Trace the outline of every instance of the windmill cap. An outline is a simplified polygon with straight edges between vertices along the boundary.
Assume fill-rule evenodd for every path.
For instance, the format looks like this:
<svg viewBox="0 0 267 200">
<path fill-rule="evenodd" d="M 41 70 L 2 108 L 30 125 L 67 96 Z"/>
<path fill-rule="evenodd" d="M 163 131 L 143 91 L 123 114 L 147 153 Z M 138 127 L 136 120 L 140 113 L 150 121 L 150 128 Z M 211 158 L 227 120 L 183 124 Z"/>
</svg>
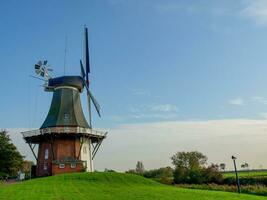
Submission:
<svg viewBox="0 0 267 200">
<path fill-rule="evenodd" d="M 77 88 L 81 92 L 84 86 L 83 80 L 81 76 L 60 76 L 62 77 L 58 77 L 49 79 L 48 83 L 48 87 L 53 88 L 59 87 L 62 86 L 68 86 Z"/>
</svg>

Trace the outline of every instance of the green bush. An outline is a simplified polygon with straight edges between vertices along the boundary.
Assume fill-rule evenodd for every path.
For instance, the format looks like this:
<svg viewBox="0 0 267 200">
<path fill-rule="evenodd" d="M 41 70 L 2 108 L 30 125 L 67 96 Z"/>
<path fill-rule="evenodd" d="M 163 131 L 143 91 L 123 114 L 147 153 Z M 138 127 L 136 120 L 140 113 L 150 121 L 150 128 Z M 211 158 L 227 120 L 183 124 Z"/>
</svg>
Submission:
<svg viewBox="0 0 267 200">
<path fill-rule="evenodd" d="M 223 177 L 222 173 L 219 170 L 219 166 L 217 165 L 212 164 L 206 168 L 203 169 L 203 175 L 204 181 L 202 182 L 207 183 L 214 183 L 219 184 L 223 183 Z"/>
<path fill-rule="evenodd" d="M 173 176 L 173 172 L 174 170 L 170 167 L 163 167 L 163 168 L 148 170 L 146 170 L 143 174 L 144 177 L 149 178 L 168 178 Z"/>
<path fill-rule="evenodd" d="M 243 185 L 262 185 L 267 186 L 267 177 L 240 177 L 239 180 L 240 180 L 240 184 Z M 236 184 L 236 180 L 235 177 L 228 177 L 224 178 L 222 182 L 223 184 L 234 185 Z"/>
</svg>

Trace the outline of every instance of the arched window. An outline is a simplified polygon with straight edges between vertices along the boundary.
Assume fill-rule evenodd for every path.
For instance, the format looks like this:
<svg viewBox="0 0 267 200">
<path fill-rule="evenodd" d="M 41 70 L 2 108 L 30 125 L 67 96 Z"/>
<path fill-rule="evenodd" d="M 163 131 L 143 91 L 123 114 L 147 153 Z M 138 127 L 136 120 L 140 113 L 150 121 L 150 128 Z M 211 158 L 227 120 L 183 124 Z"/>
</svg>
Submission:
<svg viewBox="0 0 267 200">
<path fill-rule="evenodd" d="M 47 148 L 45 150 L 45 159 L 47 160 L 49 156 L 49 152 Z"/>
<path fill-rule="evenodd" d="M 87 148 L 85 147 L 83 147 L 83 153 L 86 154 L 87 152 Z"/>
</svg>

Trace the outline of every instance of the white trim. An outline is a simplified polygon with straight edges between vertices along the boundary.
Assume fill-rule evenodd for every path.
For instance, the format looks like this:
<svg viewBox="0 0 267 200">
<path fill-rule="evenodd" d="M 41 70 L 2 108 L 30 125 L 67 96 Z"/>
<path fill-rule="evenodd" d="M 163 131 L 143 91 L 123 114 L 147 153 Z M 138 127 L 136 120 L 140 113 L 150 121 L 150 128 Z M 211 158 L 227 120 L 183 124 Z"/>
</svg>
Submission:
<svg viewBox="0 0 267 200">
<path fill-rule="evenodd" d="M 90 137 L 90 136 L 93 137 L 104 138 L 107 136 L 107 132 L 95 130 L 89 128 L 77 127 L 50 127 L 52 128 L 48 128 L 33 130 L 29 131 L 21 132 L 24 138 L 46 134 L 57 133 L 79 133 L 84 134 Z"/>
<path fill-rule="evenodd" d="M 58 167 L 61 169 L 64 169 L 65 168 L 65 164 L 63 163 L 59 163 Z"/>
<path fill-rule="evenodd" d="M 75 163 L 71 163 L 70 165 L 70 169 L 71 168 L 73 169 L 77 167 L 77 164 Z"/>
<path fill-rule="evenodd" d="M 70 86 L 58 86 L 57 88 L 56 86 L 54 90 L 63 89 L 70 89 L 74 90 L 79 91 L 77 88 Z"/>
</svg>

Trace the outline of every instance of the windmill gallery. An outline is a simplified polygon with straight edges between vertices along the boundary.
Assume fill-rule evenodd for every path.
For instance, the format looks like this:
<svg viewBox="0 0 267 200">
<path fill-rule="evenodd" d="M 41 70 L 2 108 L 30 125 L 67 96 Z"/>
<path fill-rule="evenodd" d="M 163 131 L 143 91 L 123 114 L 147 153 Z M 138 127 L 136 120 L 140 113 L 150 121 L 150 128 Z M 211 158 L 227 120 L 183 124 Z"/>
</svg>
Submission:
<svg viewBox="0 0 267 200">
<path fill-rule="evenodd" d="M 96 100 L 89 89 L 89 75 L 90 71 L 88 37 L 88 31 L 85 26 L 85 57 L 84 61 L 85 65 L 85 71 L 83 66 L 83 62 L 80 60 L 81 76 L 64 76 L 52 78 L 49 74 L 50 69 L 47 66 L 47 61 L 39 61 L 35 66 L 35 73 L 45 80 L 44 89 L 47 92 L 53 92 L 53 97 L 49 111 L 45 120 L 39 129 L 23 132 L 22 133 L 24 139 L 29 146 L 36 160 L 36 176 L 48 176 L 62 173 L 86 171 L 91 172 L 93 171 L 93 160 L 104 138 L 106 138 L 107 132 L 92 130 L 91 113 L 91 101 L 100 117 L 100 107 Z M 85 87 L 88 100 L 89 123 L 87 122 L 82 109 L 80 95 L 84 90 Z"/>
</svg>

